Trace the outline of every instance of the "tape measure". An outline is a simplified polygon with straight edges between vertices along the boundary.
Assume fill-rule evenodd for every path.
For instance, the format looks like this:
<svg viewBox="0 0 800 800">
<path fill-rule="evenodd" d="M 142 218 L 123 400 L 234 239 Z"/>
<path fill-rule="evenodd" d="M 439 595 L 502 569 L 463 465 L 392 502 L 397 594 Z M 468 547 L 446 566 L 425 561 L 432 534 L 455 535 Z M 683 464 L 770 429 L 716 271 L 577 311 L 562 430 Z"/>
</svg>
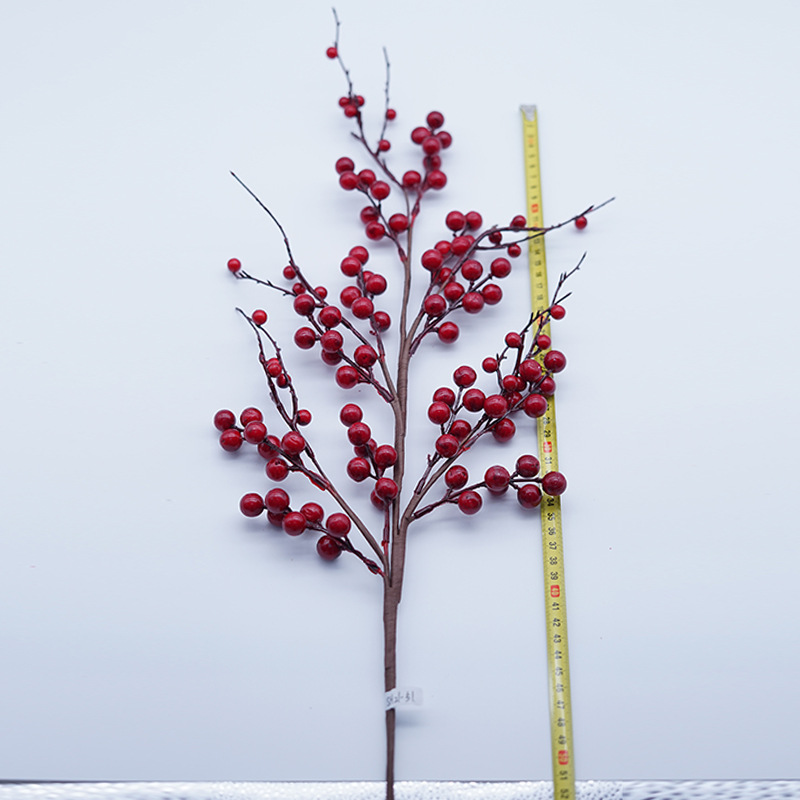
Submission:
<svg viewBox="0 0 800 800">
<path fill-rule="evenodd" d="M 543 496 L 541 510 L 550 716 L 554 800 L 575 800 L 575 783 L 566 606 L 561 505 L 560 497 Z M 528 227 L 544 227 L 542 209 L 537 112 L 535 106 L 521 106 L 522 118 Z M 529 240 L 529 264 L 531 283 L 532 308 L 534 312 L 550 307 L 547 277 L 544 235 Z M 549 397 L 546 413 L 538 419 L 537 434 L 542 474 L 558 470 L 557 439 L 554 397 Z M 549 324 L 543 328 L 543 333 L 550 335 Z"/>
</svg>

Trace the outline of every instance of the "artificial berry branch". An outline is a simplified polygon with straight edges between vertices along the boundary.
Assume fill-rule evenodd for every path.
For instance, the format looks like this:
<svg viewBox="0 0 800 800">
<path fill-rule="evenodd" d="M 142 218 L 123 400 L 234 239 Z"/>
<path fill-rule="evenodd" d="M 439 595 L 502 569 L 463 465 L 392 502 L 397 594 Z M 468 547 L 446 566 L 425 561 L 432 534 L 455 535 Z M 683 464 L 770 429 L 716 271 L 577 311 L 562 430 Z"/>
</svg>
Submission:
<svg viewBox="0 0 800 800">
<path fill-rule="evenodd" d="M 397 117 L 389 98 L 390 61 L 385 51 L 385 105 L 378 144 L 370 146 L 364 130 L 364 97 L 355 93 L 351 76 L 340 54 L 340 24 L 335 12 L 335 38 L 326 55 L 341 65 L 348 91 L 338 102 L 372 168 L 357 169 L 355 159 L 343 155 L 334 164 L 340 187 L 367 200 L 357 215 L 368 243 L 390 242 L 400 269 L 385 274 L 367 268 L 373 254 L 364 244 L 355 244 L 339 264 L 346 281 L 336 300 L 325 285 L 315 286 L 295 259 L 287 233 L 277 217 L 237 175 L 232 175 L 269 217 L 281 234 L 288 262 L 281 270 L 289 288 L 252 276 L 235 257 L 227 263 L 231 274 L 276 291 L 303 321 L 292 336 L 299 350 L 317 352 L 341 390 L 367 385 L 384 402 L 395 428 L 392 443 L 377 443 L 360 404 L 345 403 L 338 414 L 354 453 L 344 466 L 348 480 L 369 487 L 369 499 L 380 514 L 372 519 L 356 511 L 349 492 L 331 481 L 302 429 L 311 422 L 311 412 L 301 406 L 300 395 L 264 309 L 241 313 L 256 335 L 259 361 L 266 377 L 270 405 L 275 408 L 284 433 L 269 433 L 261 410 L 250 407 L 237 416 L 225 409 L 213 417 L 223 450 L 233 453 L 248 443 L 264 458 L 268 481 L 280 484 L 291 472 L 301 475 L 328 497 L 337 509 L 327 516 L 321 504 L 311 501 L 294 508 L 288 492 L 278 487 L 242 496 L 239 509 L 249 518 L 266 513 L 268 522 L 294 537 L 309 531 L 318 535 L 315 549 L 323 560 L 333 562 L 344 552 L 354 556 L 383 581 L 385 690 L 396 689 L 397 613 L 402 594 L 409 526 L 441 508 L 454 506 L 465 515 L 477 514 L 483 506 L 483 492 L 498 497 L 511 491 L 523 509 L 536 509 L 545 495 L 558 496 L 566 490 L 566 478 L 556 471 L 541 475 L 539 459 L 527 452 L 518 456 L 512 469 L 497 463 L 486 470 L 481 480 L 471 480 L 461 457 L 490 437 L 502 445 L 516 437 L 518 416 L 535 420 L 544 415 L 556 387 L 554 376 L 566 367 L 566 356 L 553 348 L 546 326 L 565 316 L 563 286 L 584 261 L 561 275 L 549 307 L 535 310 L 520 330 L 507 332 L 501 348 L 481 361 L 480 370 L 463 363 L 452 372 L 453 387 L 443 384 L 434 393 L 426 415 L 437 431 L 412 488 L 404 490 L 408 456 L 406 448 L 412 380 L 411 361 L 434 333 L 440 342 L 451 345 L 459 338 L 461 319 L 473 320 L 503 300 L 502 281 L 510 275 L 524 243 L 570 224 L 583 230 L 589 216 L 609 202 L 593 205 L 566 220 L 547 227 L 529 226 L 524 216 L 516 214 L 507 225 L 485 226 L 481 213 L 451 210 L 444 219 L 445 236 L 413 257 L 415 225 L 429 193 L 441 191 L 447 184 L 442 155 L 453 143 L 441 113 L 433 110 L 409 135 L 423 155 L 420 169 L 407 169 L 398 179 L 387 161 L 391 145 L 387 132 Z M 394 797 L 395 709 L 386 711 L 386 797 Z M 378 306 L 391 278 L 402 282 L 395 328 L 389 314 Z M 390 366 L 384 338 L 395 340 L 398 361 Z M 376 559 L 366 557 L 352 537 L 359 535 Z M 484 391 L 477 385 L 481 371 L 493 385 Z M 425 278 L 415 298 L 411 284 L 417 275 Z M 438 499 L 426 499 L 438 486 L 442 491 Z M 485 264 L 487 251 L 495 255 Z"/>
</svg>

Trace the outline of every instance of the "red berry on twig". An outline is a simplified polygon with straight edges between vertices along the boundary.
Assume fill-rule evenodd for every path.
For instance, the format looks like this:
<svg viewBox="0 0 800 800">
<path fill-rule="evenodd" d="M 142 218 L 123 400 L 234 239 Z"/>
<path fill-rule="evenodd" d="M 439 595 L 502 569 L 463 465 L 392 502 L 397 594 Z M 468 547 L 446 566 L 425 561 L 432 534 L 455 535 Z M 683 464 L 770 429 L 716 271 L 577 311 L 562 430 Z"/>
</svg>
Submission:
<svg viewBox="0 0 800 800">
<path fill-rule="evenodd" d="M 553 471 L 544 475 L 541 482 L 542 490 L 547 494 L 553 496 L 559 496 L 567 489 L 567 481 L 562 473 Z"/>
<path fill-rule="evenodd" d="M 459 496 L 457 501 L 459 509 L 464 513 L 468 515 L 472 515 L 476 513 L 481 509 L 483 502 L 481 496 L 475 491 L 470 490 L 464 492 Z"/>
<path fill-rule="evenodd" d="M 241 513 L 248 517 L 258 517 L 263 511 L 265 506 L 261 495 L 254 493 L 248 493 L 241 498 L 239 505 Z"/>
<path fill-rule="evenodd" d="M 580 216 L 575 219 L 575 226 L 578 230 L 582 230 L 586 228 L 588 221 L 585 216 Z"/>
<path fill-rule="evenodd" d="M 316 549 L 319 556 L 326 561 L 332 561 L 336 559 L 341 555 L 342 549 L 334 537 L 327 535 L 323 535 L 317 542 Z"/>
</svg>

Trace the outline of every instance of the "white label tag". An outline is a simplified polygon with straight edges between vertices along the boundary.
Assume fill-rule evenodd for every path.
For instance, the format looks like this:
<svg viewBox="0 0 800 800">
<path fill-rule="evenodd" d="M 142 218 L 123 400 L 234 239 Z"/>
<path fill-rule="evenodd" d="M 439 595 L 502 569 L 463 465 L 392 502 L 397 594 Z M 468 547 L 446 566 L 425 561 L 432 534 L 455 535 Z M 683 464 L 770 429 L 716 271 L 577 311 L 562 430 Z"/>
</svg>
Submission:
<svg viewBox="0 0 800 800">
<path fill-rule="evenodd" d="M 421 688 L 417 687 L 407 687 L 405 688 L 396 688 L 385 693 L 385 710 L 400 707 L 418 707 L 422 705 L 423 701 L 423 693 Z"/>
</svg>

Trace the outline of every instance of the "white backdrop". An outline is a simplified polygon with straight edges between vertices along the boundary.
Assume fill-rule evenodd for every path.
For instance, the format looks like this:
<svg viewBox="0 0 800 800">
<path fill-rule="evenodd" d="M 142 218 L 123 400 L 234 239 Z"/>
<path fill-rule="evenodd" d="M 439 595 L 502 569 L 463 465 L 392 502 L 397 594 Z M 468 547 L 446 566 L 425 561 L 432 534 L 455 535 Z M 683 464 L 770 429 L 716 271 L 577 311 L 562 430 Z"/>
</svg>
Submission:
<svg viewBox="0 0 800 800">
<path fill-rule="evenodd" d="M 310 431 L 335 473 L 346 452 L 343 430 L 332 417 L 348 396 L 288 341 L 297 319 L 272 296 L 231 278 L 224 264 L 233 255 L 260 276 L 277 275 L 285 260 L 277 231 L 227 173 L 235 169 L 280 217 L 307 272 L 339 291 L 338 261 L 361 237 L 356 200 L 339 189 L 332 163 L 357 151 L 336 102 L 345 83 L 325 54 L 334 26 L 327 2 L 33 2 L 5 6 L 0 16 L 3 103 L 0 301 L 3 441 L 0 492 L 0 777 L 8 779 L 323 780 L 380 778 L 383 768 L 380 586 L 354 559 L 321 564 L 309 541 L 294 540 L 238 514 L 239 496 L 268 488 L 257 458 L 230 458 L 218 448 L 210 419 L 219 407 L 267 406 L 251 333 L 232 309 L 267 307 L 316 416 Z M 563 502 L 578 779 L 799 778 L 797 454 L 797 320 L 798 30 L 800 7 L 788 2 L 373 2 L 340 0 L 341 46 L 376 133 L 383 89 L 382 45 L 391 53 L 397 169 L 414 167 L 407 131 L 439 108 L 455 140 L 446 157 L 449 186 L 429 204 L 431 242 L 450 208 L 479 209 L 487 221 L 504 222 L 524 210 L 519 104 L 539 107 L 545 214 L 550 223 L 616 195 L 582 233 L 570 228 L 547 240 L 551 278 L 589 252 L 555 339 L 570 359 L 558 395 L 561 465 L 571 484 Z M 424 687 L 425 707 L 400 719 L 397 775 L 403 779 L 546 779 L 550 772 L 539 527 L 509 500 L 470 518 L 444 512 L 412 536 L 400 635 L 400 683 Z M 417 367 L 419 405 L 457 363 L 478 361 L 527 314 L 527 277 L 520 261 L 501 305 L 474 320 L 454 350 L 433 346 Z M 529 427 L 511 444 L 482 454 L 486 465 L 536 447 Z M 421 409 L 412 443 L 424 453 L 432 430 Z M 370 422 L 379 433 L 387 415 L 375 404 Z"/>
</svg>

